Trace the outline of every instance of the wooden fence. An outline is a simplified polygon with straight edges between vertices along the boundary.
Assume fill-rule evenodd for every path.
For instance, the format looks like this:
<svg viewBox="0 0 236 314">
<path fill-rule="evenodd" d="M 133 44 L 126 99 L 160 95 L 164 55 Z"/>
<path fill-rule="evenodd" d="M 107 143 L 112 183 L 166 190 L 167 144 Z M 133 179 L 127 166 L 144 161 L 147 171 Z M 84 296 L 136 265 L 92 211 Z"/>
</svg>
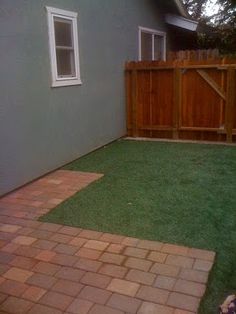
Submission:
<svg viewBox="0 0 236 314">
<path fill-rule="evenodd" d="M 162 62 L 130 62 L 126 63 L 126 91 L 127 113 L 127 128 L 128 136 L 139 137 L 165 138 L 232 142 L 236 140 L 236 60 L 225 59 L 210 59 L 203 61 L 192 61 L 190 60 Z"/>
<path fill-rule="evenodd" d="M 217 61 L 220 57 L 220 54 L 219 49 L 200 49 L 198 50 L 187 50 L 175 51 L 171 51 L 167 52 L 167 56 L 166 57 L 167 61 L 186 60 L 197 61 L 217 59 Z"/>
</svg>

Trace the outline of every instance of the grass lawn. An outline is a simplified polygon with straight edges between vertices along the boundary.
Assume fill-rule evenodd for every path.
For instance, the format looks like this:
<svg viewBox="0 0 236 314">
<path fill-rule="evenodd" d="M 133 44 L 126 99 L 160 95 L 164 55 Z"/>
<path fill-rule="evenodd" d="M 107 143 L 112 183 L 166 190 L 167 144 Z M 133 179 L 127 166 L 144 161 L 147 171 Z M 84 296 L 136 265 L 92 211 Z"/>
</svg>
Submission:
<svg viewBox="0 0 236 314">
<path fill-rule="evenodd" d="M 47 221 L 136 237 L 173 243 L 217 251 L 217 258 L 216 263 L 210 277 L 208 289 L 200 309 L 200 313 L 217 313 L 217 307 L 227 293 L 236 291 L 236 148 L 227 146 L 153 142 L 138 142 L 121 140 L 81 158 L 65 167 L 64 169 L 104 173 L 105 176 L 60 205 L 41 219 Z"/>
</svg>

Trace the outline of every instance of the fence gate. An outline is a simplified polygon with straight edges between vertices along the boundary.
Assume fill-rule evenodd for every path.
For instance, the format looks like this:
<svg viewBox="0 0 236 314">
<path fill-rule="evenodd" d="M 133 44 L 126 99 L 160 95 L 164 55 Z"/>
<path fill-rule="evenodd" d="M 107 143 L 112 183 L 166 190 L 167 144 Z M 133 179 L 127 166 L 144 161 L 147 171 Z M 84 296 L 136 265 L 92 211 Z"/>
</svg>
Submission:
<svg viewBox="0 0 236 314">
<path fill-rule="evenodd" d="M 145 62 L 132 62 L 126 63 L 126 91 L 127 113 L 127 126 L 128 136 L 139 137 L 169 138 L 178 139 L 225 141 L 229 142 L 236 141 L 236 60 L 218 59 L 220 60 L 193 61 Z"/>
</svg>

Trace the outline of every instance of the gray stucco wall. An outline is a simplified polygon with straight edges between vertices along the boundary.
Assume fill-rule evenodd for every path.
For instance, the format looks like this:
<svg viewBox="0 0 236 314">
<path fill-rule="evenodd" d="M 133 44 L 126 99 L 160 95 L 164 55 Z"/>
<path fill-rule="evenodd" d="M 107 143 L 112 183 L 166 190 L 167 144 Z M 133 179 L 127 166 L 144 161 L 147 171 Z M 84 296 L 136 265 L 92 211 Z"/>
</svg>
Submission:
<svg viewBox="0 0 236 314">
<path fill-rule="evenodd" d="M 128 60 L 136 60 L 138 56 L 138 25 L 161 30 L 165 30 L 165 25 L 157 0 L 0 0 L 0 151 L 0 196 L 95 149 L 124 135 L 126 130 L 125 122 L 124 69 L 124 62 Z M 48 39 L 47 18 L 45 9 L 46 5 L 79 13 L 78 20 L 79 42 L 82 86 L 51 88 L 51 81 Z"/>
</svg>

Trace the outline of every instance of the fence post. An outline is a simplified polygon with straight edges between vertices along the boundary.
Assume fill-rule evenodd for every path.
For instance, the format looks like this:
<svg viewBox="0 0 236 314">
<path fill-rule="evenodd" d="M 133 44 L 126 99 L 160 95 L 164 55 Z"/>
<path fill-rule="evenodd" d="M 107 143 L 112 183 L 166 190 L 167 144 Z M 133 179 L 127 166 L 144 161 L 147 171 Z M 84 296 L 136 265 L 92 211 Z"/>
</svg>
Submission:
<svg viewBox="0 0 236 314">
<path fill-rule="evenodd" d="M 235 68 L 229 67 L 227 71 L 227 83 L 226 102 L 225 122 L 226 133 L 227 135 L 227 142 L 232 142 L 233 119 L 233 112 L 235 104 L 235 82 L 236 84 L 235 75 Z"/>
<path fill-rule="evenodd" d="M 182 76 L 181 69 L 177 67 L 174 70 L 174 93 L 173 112 L 173 120 L 174 126 L 173 137 L 174 139 L 178 139 L 179 137 L 179 129 L 180 125 L 179 124 L 181 111 L 182 93 Z"/>
<path fill-rule="evenodd" d="M 125 64 L 125 88 L 126 106 L 126 126 L 127 136 L 131 136 L 132 134 L 132 123 L 131 118 L 132 120 L 132 116 L 130 113 L 130 109 L 132 104 L 130 94 L 131 96 L 131 88 L 130 84 L 131 80 L 131 73 L 129 68 L 129 64 L 127 61 Z"/>
<path fill-rule="evenodd" d="M 225 102 L 223 98 L 221 98 L 220 107 L 220 117 L 219 126 L 222 127 L 224 123 L 224 114 Z M 225 84 L 227 78 L 225 74 L 228 74 L 223 70 L 218 70 L 221 71 L 221 85 L 220 85 L 223 92 Z M 225 58 L 222 58 L 221 63 L 221 65 L 224 65 L 225 63 Z"/>
<path fill-rule="evenodd" d="M 138 133 L 137 116 L 138 112 L 137 111 L 137 70 L 133 68 L 131 76 L 132 78 L 132 136 L 134 137 L 138 137 Z"/>
</svg>

